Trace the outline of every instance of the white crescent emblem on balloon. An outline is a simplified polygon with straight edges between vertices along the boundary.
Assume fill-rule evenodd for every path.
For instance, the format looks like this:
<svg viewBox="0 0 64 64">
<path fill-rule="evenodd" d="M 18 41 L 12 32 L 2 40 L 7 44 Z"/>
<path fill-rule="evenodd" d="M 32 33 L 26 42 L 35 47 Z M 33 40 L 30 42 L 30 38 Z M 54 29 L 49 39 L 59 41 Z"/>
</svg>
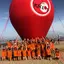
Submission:
<svg viewBox="0 0 64 64">
<path fill-rule="evenodd" d="M 39 9 L 43 12 L 46 12 L 45 14 L 38 13 L 34 8 L 33 5 L 33 1 L 35 0 L 31 0 L 31 1 L 30 5 L 33 12 L 39 16 L 45 16 L 49 14 L 51 10 L 51 5 L 49 0 L 47 0 L 49 4 L 49 8 L 48 13 L 47 10 L 47 9 L 42 9 L 42 5 L 43 7 L 46 6 L 48 8 L 48 6 L 46 2 L 42 2 L 41 4 L 41 8 Z"/>
</svg>

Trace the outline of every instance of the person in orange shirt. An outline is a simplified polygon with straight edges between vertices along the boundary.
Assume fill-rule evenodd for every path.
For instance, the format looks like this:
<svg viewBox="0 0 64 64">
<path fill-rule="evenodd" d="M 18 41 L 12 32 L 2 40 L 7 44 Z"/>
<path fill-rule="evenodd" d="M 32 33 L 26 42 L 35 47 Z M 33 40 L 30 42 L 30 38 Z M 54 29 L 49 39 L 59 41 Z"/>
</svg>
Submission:
<svg viewBox="0 0 64 64">
<path fill-rule="evenodd" d="M 44 50 L 45 46 L 44 41 L 41 45 L 41 54 L 43 59 L 45 56 L 45 48 Z"/>
<path fill-rule="evenodd" d="M 31 44 L 30 40 L 27 44 L 27 49 L 30 49 L 31 51 Z"/>
<path fill-rule="evenodd" d="M 12 60 L 12 49 L 10 48 L 8 48 L 7 52 L 7 56 L 9 60 Z"/>
<path fill-rule="evenodd" d="M 50 42 L 50 46 L 51 50 L 55 50 L 54 41 L 52 39 Z"/>
<path fill-rule="evenodd" d="M 31 45 L 31 41 L 28 41 L 27 46 L 27 55 L 28 59 L 31 59 L 31 52 L 32 48 Z"/>
<path fill-rule="evenodd" d="M 2 60 L 6 60 L 6 58 L 7 54 L 6 49 L 2 49 Z"/>
<path fill-rule="evenodd" d="M 22 50 L 23 56 L 23 60 L 27 60 L 27 49 L 25 45 L 23 47 L 23 52 Z"/>
<path fill-rule="evenodd" d="M 58 49 L 56 47 L 55 52 L 55 58 L 58 59 L 60 58 L 60 53 Z"/>
<path fill-rule="evenodd" d="M 41 59 L 41 47 L 39 42 L 37 45 L 37 59 Z"/>
<path fill-rule="evenodd" d="M 21 55 L 22 57 L 21 52 L 21 48 L 19 48 L 18 51 L 18 60 L 21 60 Z"/>
<path fill-rule="evenodd" d="M 32 59 L 36 59 L 35 48 L 35 44 L 32 40 L 31 44 L 31 48 L 30 46 L 31 52 Z"/>
<path fill-rule="evenodd" d="M 31 42 L 31 50 L 35 50 L 35 43 L 33 42 Z"/>
<path fill-rule="evenodd" d="M 28 48 L 27 53 L 28 60 L 32 59 L 31 58 L 31 52 L 30 48 Z"/>
<path fill-rule="evenodd" d="M 8 48 L 12 48 L 12 44 L 9 40 L 7 43 L 7 46 Z"/>
<path fill-rule="evenodd" d="M 14 60 L 17 60 L 18 58 L 18 52 L 17 48 L 14 48 L 13 52 L 14 54 Z"/>
<path fill-rule="evenodd" d="M 35 52 L 35 50 L 32 50 L 31 53 L 32 59 L 36 59 Z"/>
<path fill-rule="evenodd" d="M 50 60 L 51 56 L 51 51 L 50 46 L 47 46 L 46 50 L 47 58 L 48 59 Z"/>
<path fill-rule="evenodd" d="M 23 61 L 23 44 L 21 44 L 21 58 Z"/>
</svg>

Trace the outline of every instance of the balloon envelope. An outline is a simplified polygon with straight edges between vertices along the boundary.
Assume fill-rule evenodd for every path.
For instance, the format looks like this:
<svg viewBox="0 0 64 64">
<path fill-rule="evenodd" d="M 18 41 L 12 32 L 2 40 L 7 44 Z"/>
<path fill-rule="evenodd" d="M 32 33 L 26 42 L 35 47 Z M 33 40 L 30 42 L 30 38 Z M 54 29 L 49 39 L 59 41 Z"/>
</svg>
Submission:
<svg viewBox="0 0 64 64">
<path fill-rule="evenodd" d="M 14 27 L 22 39 L 23 38 L 29 38 L 42 37 L 42 36 L 45 37 L 46 36 L 49 29 L 52 23 L 54 16 L 54 9 L 53 5 L 52 0 L 12 0 L 10 7 L 9 13 L 11 22 Z"/>
</svg>

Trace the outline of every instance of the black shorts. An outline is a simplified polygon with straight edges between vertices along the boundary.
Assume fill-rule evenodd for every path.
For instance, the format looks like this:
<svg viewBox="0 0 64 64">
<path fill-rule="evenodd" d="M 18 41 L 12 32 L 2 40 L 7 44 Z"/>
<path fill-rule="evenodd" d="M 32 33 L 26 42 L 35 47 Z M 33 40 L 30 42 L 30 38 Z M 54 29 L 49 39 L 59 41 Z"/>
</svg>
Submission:
<svg viewBox="0 0 64 64">
<path fill-rule="evenodd" d="M 54 59 L 59 60 L 59 58 L 57 57 Z"/>
<path fill-rule="evenodd" d="M 18 56 L 14 56 L 14 58 L 18 58 Z"/>
<path fill-rule="evenodd" d="M 51 55 L 47 55 L 47 57 L 51 57 Z"/>
</svg>

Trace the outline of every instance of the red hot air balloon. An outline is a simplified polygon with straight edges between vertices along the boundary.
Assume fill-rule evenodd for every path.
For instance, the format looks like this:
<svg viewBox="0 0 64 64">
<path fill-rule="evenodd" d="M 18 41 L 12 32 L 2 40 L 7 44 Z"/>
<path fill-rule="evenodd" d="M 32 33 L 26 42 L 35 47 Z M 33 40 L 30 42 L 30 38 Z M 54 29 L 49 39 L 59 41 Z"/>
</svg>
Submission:
<svg viewBox="0 0 64 64">
<path fill-rule="evenodd" d="M 41 36 L 46 37 L 48 31 L 52 23 L 54 16 L 54 9 L 53 5 L 52 0 L 12 0 L 10 7 L 9 13 L 10 15 L 10 19 L 12 24 L 22 39 L 23 38 L 30 38 L 41 37 L 43 37 Z"/>
</svg>

